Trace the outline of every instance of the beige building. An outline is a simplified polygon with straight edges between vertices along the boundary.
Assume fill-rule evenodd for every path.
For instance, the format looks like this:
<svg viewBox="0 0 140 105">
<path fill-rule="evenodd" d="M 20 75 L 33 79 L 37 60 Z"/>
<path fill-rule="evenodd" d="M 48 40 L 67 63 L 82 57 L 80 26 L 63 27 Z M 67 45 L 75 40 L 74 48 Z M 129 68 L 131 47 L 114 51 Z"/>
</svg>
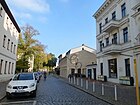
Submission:
<svg viewBox="0 0 140 105">
<path fill-rule="evenodd" d="M 6 0 L 0 0 L 0 81 L 4 81 L 9 79 L 13 76 L 15 72 L 16 58 L 17 46 L 18 42 L 18 38 L 20 31 L 20 29 L 14 18 L 7 5 L 5 1 Z"/>
<path fill-rule="evenodd" d="M 96 30 L 97 56 L 97 67 L 98 75 L 106 75 L 108 80 L 109 81 L 113 82 L 118 83 L 120 82 L 120 78 L 125 77 L 127 77 L 123 79 L 129 79 L 129 77 L 133 77 L 135 82 L 134 62 L 133 62 L 135 58 L 134 58 L 135 56 L 137 61 L 138 75 L 140 76 L 140 0 L 105 0 L 105 1 L 102 5 L 97 11 L 94 15 L 94 17 L 96 20 Z M 139 84 L 140 82 L 140 77 L 139 78 Z"/>
<path fill-rule="evenodd" d="M 70 49 L 67 53 L 63 54 L 62 54 L 57 58 L 59 58 L 59 62 L 60 74 L 62 77 L 66 77 L 67 78 L 69 74 L 74 73 L 79 73 L 87 75 L 86 74 L 86 66 L 89 64 L 96 63 L 96 51 L 94 49 L 90 48 L 87 46 L 85 46 L 84 44 L 81 46 L 76 48 Z"/>
</svg>

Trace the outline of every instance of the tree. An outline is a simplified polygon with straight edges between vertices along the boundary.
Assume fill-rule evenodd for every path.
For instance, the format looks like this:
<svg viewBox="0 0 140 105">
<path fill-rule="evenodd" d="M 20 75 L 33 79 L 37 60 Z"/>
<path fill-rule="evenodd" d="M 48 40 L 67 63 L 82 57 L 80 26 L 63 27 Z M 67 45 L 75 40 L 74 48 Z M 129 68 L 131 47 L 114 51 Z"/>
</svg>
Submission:
<svg viewBox="0 0 140 105">
<path fill-rule="evenodd" d="M 52 68 L 56 66 L 57 59 L 54 54 L 51 53 L 47 55 L 48 58 L 48 62 L 47 63 L 43 62 L 43 66 L 46 66 L 52 69 Z"/>
<path fill-rule="evenodd" d="M 28 59 L 34 55 L 35 53 L 36 52 L 44 49 L 40 47 L 42 46 L 38 47 L 39 41 L 33 38 L 34 36 L 39 35 L 39 32 L 32 27 L 33 26 L 27 25 L 22 27 L 21 28 L 22 32 L 19 36 L 18 46 L 17 53 L 18 58 L 16 67 L 18 67 L 15 69 L 20 70 L 18 69 L 23 69 L 24 72 L 26 68 L 27 69 L 29 68 L 28 63 Z"/>
</svg>

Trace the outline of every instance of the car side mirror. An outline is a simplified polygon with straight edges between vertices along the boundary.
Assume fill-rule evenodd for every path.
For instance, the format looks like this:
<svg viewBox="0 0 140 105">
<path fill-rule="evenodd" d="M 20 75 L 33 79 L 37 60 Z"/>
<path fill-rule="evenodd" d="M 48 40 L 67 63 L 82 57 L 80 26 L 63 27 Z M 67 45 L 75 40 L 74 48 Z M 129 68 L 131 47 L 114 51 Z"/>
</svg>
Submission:
<svg viewBox="0 0 140 105">
<path fill-rule="evenodd" d="M 10 82 L 12 79 L 13 78 L 10 78 Z"/>
</svg>

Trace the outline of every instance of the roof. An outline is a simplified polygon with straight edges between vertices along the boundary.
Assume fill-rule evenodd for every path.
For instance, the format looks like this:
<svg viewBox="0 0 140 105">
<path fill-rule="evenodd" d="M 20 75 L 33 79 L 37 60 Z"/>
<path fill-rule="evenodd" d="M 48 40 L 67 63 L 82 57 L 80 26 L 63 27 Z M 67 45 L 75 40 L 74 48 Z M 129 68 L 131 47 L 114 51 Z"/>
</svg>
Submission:
<svg viewBox="0 0 140 105">
<path fill-rule="evenodd" d="M 69 50 L 69 54 L 72 54 L 83 50 L 96 54 L 96 50 L 87 46 L 83 44 L 81 44 L 83 45 L 75 48 L 73 48 Z"/>
<path fill-rule="evenodd" d="M 20 29 L 13 16 L 8 6 L 5 1 L 6 0 L 0 0 L 0 2 L 3 8 L 8 15 L 11 20 L 18 31 L 20 34 Z"/>
<path fill-rule="evenodd" d="M 95 13 L 93 16 L 96 20 L 100 14 L 102 14 L 103 11 L 107 8 L 110 3 L 113 3 L 111 2 L 115 0 L 105 0 L 105 1 Z"/>
<path fill-rule="evenodd" d="M 59 59 L 60 57 L 63 58 L 67 55 L 69 54 L 73 54 L 83 50 L 88 51 L 88 52 L 96 54 L 96 50 L 87 46 L 83 44 L 81 44 L 83 45 L 75 48 L 73 48 L 69 50 L 65 53 L 58 56 Z"/>
</svg>

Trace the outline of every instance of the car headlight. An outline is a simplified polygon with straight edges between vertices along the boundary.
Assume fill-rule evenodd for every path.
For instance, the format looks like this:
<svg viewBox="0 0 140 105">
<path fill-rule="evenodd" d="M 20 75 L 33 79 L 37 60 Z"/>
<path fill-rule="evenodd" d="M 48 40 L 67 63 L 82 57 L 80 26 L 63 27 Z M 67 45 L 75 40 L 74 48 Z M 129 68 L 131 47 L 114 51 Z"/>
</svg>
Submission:
<svg viewBox="0 0 140 105">
<path fill-rule="evenodd" d="M 12 86 L 11 85 L 7 85 L 7 88 L 12 89 Z"/>
<path fill-rule="evenodd" d="M 35 86 L 35 83 L 33 83 L 28 87 L 31 88 Z"/>
</svg>

